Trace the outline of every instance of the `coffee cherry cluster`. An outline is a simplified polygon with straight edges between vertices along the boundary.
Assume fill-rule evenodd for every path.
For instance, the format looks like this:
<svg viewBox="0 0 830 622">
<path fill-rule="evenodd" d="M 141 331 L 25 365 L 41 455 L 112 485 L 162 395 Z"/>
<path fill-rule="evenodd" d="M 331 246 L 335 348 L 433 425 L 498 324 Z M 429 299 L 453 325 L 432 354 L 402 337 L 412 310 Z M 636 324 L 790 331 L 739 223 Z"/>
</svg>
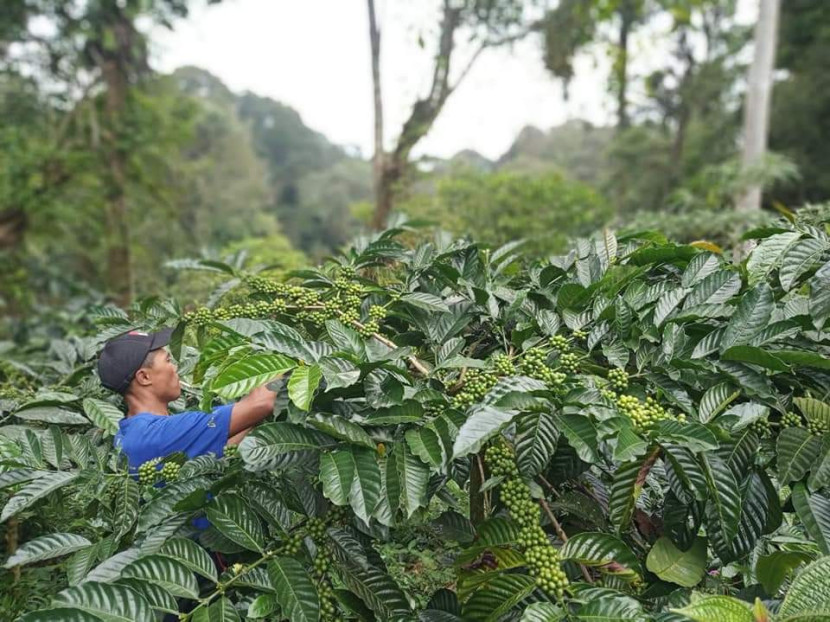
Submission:
<svg viewBox="0 0 830 622">
<path fill-rule="evenodd" d="M 334 622 L 342 619 L 339 615 L 334 594 L 329 580 L 320 580 L 316 586 L 320 601 L 321 620 L 324 622 Z"/>
<path fill-rule="evenodd" d="M 631 419 L 636 429 L 641 430 L 646 430 L 651 428 L 658 422 L 662 420 L 675 419 L 682 422 L 686 419 L 685 414 L 681 413 L 675 417 L 670 411 L 665 410 L 653 397 L 647 397 L 645 402 L 641 402 L 636 396 L 626 395 L 620 395 L 617 399 L 617 405 L 619 409 Z"/>
<path fill-rule="evenodd" d="M 617 398 L 617 394 L 613 390 L 606 388 L 601 388 L 599 392 L 602 397 L 613 402 L 615 402 Z"/>
<path fill-rule="evenodd" d="M 551 344 L 554 349 L 561 351 L 567 351 L 569 348 L 569 342 L 568 338 L 563 335 L 556 334 L 551 339 Z"/>
<path fill-rule="evenodd" d="M 797 413 L 793 412 L 787 412 L 781 419 L 781 427 L 803 427 L 803 423 L 801 417 Z"/>
<path fill-rule="evenodd" d="M 225 458 L 232 459 L 238 457 L 239 453 L 239 449 L 238 445 L 227 445 L 224 449 L 223 454 Z"/>
<path fill-rule="evenodd" d="M 214 319 L 214 315 L 212 310 L 206 307 L 202 307 L 194 311 L 187 313 L 183 318 L 185 322 L 199 326 L 205 326 L 211 323 Z"/>
<path fill-rule="evenodd" d="M 572 334 L 575 339 L 583 340 L 584 339 L 588 336 L 588 333 L 579 329 L 574 329 L 576 330 L 573 330 Z"/>
<path fill-rule="evenodd" d="M 765 419 L 757 419 L 750 424 L 749 428 L 761 437 L 768 436 L 771 430 L 769 422 Z"/>
<path fill-rule="evenodd" d="M 294 533 L 290 534 L 278 549 L 278 553 L 282 555 L 291 556 L 296 555 L 300 550 L 302 546 L 304 537 L 302 532 L 296 531 Z"/>
<path fill-rule="evenodd" d="M 505 353 L 496 353 L 491 359 L 491 363 L 495 373 L 499 376 L 510 376 L 514 374 L 514 365 L 510 358 Z"/>
<path fill-rule="evenodd" d="M 371 338 L 374 334 L 378 332 L 380 328 L 378 322 L 374 320 L 370 320 L 358 326 L 358 331 L 361 336 L 365 339 Z"/>
<path fill-rule="evenodd" d="M 566 380 L 566 375 L 561 372 L 554 371 L 546 364 L 547 356 L 541 349 L 533 348 L 525 352 L 521 364 L 522 372 L 526 375 L 544 382 L 551 387 L 555 387 L 560 385 Z"/>
<path fill-rule="evenodd" d="M 167 482 L 171 482 L 175 481 L 178 477 L 180 469 L 180 465 L 174 462 L 165 462 L 160 472 L 159 472 L 161 479 Z"/>
<path fill-rule="evenodd" d="M 347 279 L 352 279 L 357 276 L 357 270 L 352 266 L 343 266 L 340 271 L 341 276 Z"/>
<path fill-rule="evenodd" d="M 381 321 L 386 318 L 388 312 L 386 307 L 378 305 L 372 305 L 369 309 L 369 316 L 370 320 Z"/>
<path fill-rule="evenodd" d="M 485 456 L 487 464 L 494 476 L 505 478 L 500 489 L 501 497 L 511 516 L 521 528 L 517 543 L 523 551 L 531 576 L 535 576 L 537 585 L 546 592 L 562 599 L 568 578 L 559 566 L 560 560 L 558 553 L 539 524 L 540 512 L 538 505 L 532 499 L 529 488 L 520 478 L 512 450 L 502 438 L 486 450 Z"/>
<path fill-rule="evenodd" d="M 560 358 L 560 365 L 563 370 L 568 373 L 574 374 L 578 372 L 579 366 L 579 358 L 577 354 L 573 353 L 563 353 Z"/>
<path fill-rule="evenodd" d="M 492 387 L 496 384 L 498 377 L 491 372 L 475 369 L 470 369 L 467 373 L 463 389 L 453 397 L 452 404 L 453 407 L 462 409 L 467 407 L 480 401 Z"/>
<path fill-rule="evenodd" d="M 623 368 L 611 368 L 608 373 L 608 379 L 614 389 L 620 391 L 624 390 L 628 387 L 629 379 L 628 373 Z"/>
<path fill-rule="evenodd" d="M 251 290 L 257 293 L 281 296 L 287 294 L 288 286 L 283 283 L 270 279 L 258 276 L 249 276 L 245 278 L 245 282 Z"/>
<path fill-rule="evenodd" d="M 162 458 L 154 458 L 143 463 L 138 467 L 139 483 L 142 484 L 154 484 L 160 474 L 156 466 L 162 462 Z"/>
<path fill-rule="evenodd" d="M 828 430 L 827 424 L 823 421 L 812 419 L 814 420 L 808 420 L 807 427 L 810 432 L 815 435 L 821 435 L 825 434 Z"/>
</svg>

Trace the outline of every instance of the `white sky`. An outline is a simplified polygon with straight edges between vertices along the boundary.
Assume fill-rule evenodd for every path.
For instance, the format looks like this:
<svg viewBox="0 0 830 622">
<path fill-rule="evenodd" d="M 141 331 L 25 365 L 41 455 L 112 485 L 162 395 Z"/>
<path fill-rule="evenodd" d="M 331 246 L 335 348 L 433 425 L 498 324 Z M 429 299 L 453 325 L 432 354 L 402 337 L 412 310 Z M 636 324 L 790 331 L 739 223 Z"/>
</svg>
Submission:
<svg viewBox="0 0 830 622">
<path fill-rule="evenodd" d="M 251 91 L 290 105 L 300 113 L 305 123 L 336 143 L 359 148 L 366 157 L 371 153 L 373 118 L 367 8 L 365 0 L 225 0 L 217 6 L 196 6 L 187 20 L 180 21 L 173 32 L 160 29 L 154 32 L 154 67 L 167 72 L 184 65 L 197 65 L 215 74 L 234 91 Z M 536 35 L 509 49 L 490 49 L 483 54 L 457 91 L 452 94 L 429 135 L 419 145 L 415 153 L 447 157 L 469 147 L 494 160 L 507 150 L 522 127 L 532 125 L 545 129 L 576 117 L 600 124 L 613 121 L 613 101 L 605 90 L 609 64 L 602 47 L 579 57 L 567 102 L 563 96 L 563 87 L 544 69 L 540 39 Z M 382 83 L 385 101 L 385 129 L 388 146 L 392 144 L 418 95 L 426 93 L 431 77 L 431 64 L 438 13 L 436 0 L 376 0 L 382 34 Z M 644 72 L 662 56 L 655 31 L 638 37 L 634 42 L 635 73 Z M 457 71 L 463 66 L 470 50 L 461 48 L 452 65 Z M 739 0 L 744 16 L 751 16 L 757 0 Z M 419 33 L 427 47 L 418 47 Z"/>
</svg>

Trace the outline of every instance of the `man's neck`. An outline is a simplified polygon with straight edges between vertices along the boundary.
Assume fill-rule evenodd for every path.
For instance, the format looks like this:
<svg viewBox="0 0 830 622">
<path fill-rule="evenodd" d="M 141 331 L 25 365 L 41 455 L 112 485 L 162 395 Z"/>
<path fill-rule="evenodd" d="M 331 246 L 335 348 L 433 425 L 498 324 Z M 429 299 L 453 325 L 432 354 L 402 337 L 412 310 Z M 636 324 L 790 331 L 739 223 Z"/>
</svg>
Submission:
<svg viewBox="0 0 830 622">
<path fill-rule="evenodd" d="M 146 413 L 165 416 L 169 415 L 168 404 L 152 396 L 129 396 L 125 398 L 127 403 L 127 417 L 141 413 Z"/>
</svg>

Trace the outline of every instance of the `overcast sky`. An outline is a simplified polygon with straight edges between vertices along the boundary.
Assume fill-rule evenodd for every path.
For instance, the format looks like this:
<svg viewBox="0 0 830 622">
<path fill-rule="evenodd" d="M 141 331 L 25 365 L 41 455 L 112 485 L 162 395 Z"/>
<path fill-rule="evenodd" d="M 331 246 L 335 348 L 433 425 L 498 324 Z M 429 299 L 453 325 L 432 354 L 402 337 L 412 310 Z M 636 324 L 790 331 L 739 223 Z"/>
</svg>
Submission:
<svg viewBox="0 0 830 622">
<path fill-rule="evenodd" d="M 161 30 L 154 33 L 154 67 L 165 72 L 184 65 L 197 65 L 215 74 L 234 91 L 250 90 L 294 107 L 307 125 L 339 144 L 357 147 L 367 156 L 371 153 L 373 120 L 367 9 L 365 0 L 224 0 L 221 5 L 196 7 L 187 20 L 180 21 L 173 32 Z M 511 48 L 485 51 L 457 91 L 453 93 L 434 127 L 415 153 L 448 157 L 463 149 L 472 148 L 490 158 L 497 158 L 508 148 L 521 128 L 529 124 L 545 129 L 576 117 L 599 124 L 613 121 L 613 102 L 605 91 L 609 64 L 602 46 L 579 57 L 567 101 L 563 95 L 563 86 L 544 69 L 540 40 L 535 36 Z M 436 0 L 376 0 L 382 32 L 382 82 L 386 106 L 385 130 L 388 144 L 395 138 L 418 95 L 425 93 L 429 85 L 438 11 Z M 659 27 L 634 41 L 635 72 L 643 72 L 662 55 Z M 462 67 L 470 51 L 462 48 L 453 63 L 456 70 Z M 758 0 L 739 0 L 748 16 Z M 427 44 L 424 50 L 418 44 L 419 34 Z"/>
</svg>

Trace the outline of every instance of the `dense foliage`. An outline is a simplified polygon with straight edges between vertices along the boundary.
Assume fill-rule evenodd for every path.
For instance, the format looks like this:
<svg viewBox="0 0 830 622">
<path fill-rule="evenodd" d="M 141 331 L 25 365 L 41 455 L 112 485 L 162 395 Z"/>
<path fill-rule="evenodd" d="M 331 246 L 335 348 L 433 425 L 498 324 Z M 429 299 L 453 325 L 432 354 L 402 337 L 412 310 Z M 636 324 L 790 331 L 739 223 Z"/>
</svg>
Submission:
<svg viewBox="0 0 830 622">
<path fill-rule="evenodd" d="M 409 249 L 398 240 L 414 238 L 405 226 L 368 238 L 318 269 L 298 272 L 284 283 L 215 262 L 192 262 L 187 266 L 227 274 L 231 280 L 207 306 L 182 313 L 175 303 L 148 299 L 127 312 L 109 306 L 86 311 L 100 329 L 96 336 L 53 338 L 40 351 L 10 352 L 4 367 L 4 425 L 0 427 L 2 514 L 9 551 L 3 583 L 15 585 L 3 607 L 12 613 L 43 606 L 22 620 L 150 620 L 169 611 L 185 619 L 396 620 L 819 620 L 830 616 L 830 355 L 830 236 L 826 222 L 776 224 L 749 233 L 758 246 L 737 266 L 708 244 L 677 245 L 654 231 L 578 240 L 568 254 L 525 266 L 515 243 L 496 249 L 440 236 Z M 131 477 L 110 442 L 123 413 L 91 376 L 92 360 L 103 339 L 132 327 L 153 328 L 177 322 L 172 345 L 187 390 L 176 409 L 236 398 L 285 373 L 274 416 L 223 458 L 168 456 Z M 405 578 L 390 552 L 416 538 L 454 569 L 454 580 L 438 586 Z M 202 515 L 211 526 L 199 531 L 190 520 Z"/>
</svg>

